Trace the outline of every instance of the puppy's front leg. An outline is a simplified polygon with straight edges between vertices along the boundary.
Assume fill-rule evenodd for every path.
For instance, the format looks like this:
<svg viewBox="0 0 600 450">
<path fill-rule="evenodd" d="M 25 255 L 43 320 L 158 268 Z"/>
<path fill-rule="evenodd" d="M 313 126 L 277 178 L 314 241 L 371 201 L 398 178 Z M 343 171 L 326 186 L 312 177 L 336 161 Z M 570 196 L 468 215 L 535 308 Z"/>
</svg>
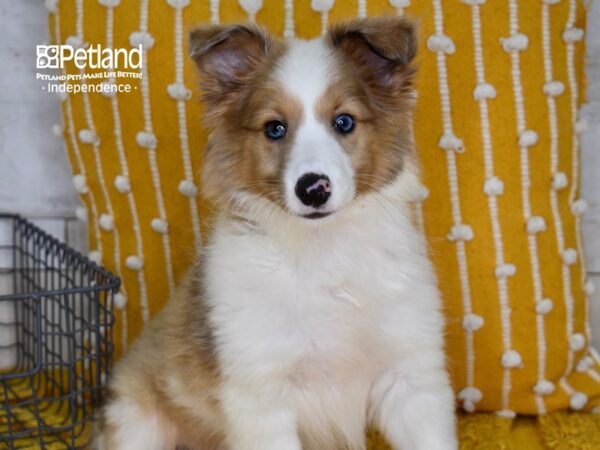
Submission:
<svg viewBox="0 0 600 450">
<path fill-rule="evenodd" d="M 382 375 L 375 383 L 371 390 L 369 410 L 371 423 L 380 430 L 395 450 L 454 450 L 458 449 L 455 427 L 454 397 L 443 370 L 438 369 L 436 373 L 425 373 L 409 375 L 392 370 Z"/>
<path fill-rule="evenodd" d="M 237 389 L 226 389 L 223 393 L 222 401 L 227 423 L 227 442 L 229 450 L 302 450 L 302 445 L 298 435 L 294 414 L 278 400 L 260 391 L 253 392 Z"/>
</svg>

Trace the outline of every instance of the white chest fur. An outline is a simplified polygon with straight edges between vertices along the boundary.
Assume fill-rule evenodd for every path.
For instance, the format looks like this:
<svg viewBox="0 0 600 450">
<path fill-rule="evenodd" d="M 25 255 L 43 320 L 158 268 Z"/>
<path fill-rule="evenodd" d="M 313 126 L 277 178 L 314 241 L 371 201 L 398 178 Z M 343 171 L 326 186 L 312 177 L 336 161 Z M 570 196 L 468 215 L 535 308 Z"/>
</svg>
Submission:
<svg viewBox="0 0 600 450">
<path fill-rule="evenodd" d="M 300 426 L 313 430 L 324 424 L 333 424 L 347 435 L 355 434 L 355 440 L 360 441 L 366 418 L 368 393 L 376 377 L 406 355 L 410 357 L 423 348 L 441 348 L 441 322 L 435 280 L 426 257 L 423 242 L 411 225 L 406 203 L 387 204 L 372 199 L 317 227 L 300 227 L 275 216 L 265 227 L 240 227 L 222 224 L 207 255 L 207 289 L 212 308 L 211 319 L 215 332 L 222 374 L 226 382 L 254 390 L 259 397 L 286 403 L 298 415 Z M 415 342 L 415 338 L 425 337 L 426 342 Z"/>
</svg>

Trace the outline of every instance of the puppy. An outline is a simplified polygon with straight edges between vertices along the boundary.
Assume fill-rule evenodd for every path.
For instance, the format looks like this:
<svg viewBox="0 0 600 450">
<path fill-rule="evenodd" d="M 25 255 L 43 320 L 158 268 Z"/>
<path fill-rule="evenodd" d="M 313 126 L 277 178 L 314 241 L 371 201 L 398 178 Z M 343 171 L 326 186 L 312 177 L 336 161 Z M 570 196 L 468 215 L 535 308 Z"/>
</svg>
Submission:
<svg viewBox="0 0 600 450">
<path fill-rule="evenodd" d="M 102 411 L 97 447 L 109 450 L 296 450 L 365 449 L 365 427 L 379 429 L 395 450 L 456 450 L 454 399 L 445 368 L 439 294 L 424 242 L 411 220 L 411 202 L 420 188 L 411 124 L 415 95 L 412 86 L 416 48 L 415 26 L 404 18 L 359 19 L 334 26 L 320 39 L 280 41 L 255 25 L 201 26 L 190 35 L 191 57 L 199 68 L 209 138 L 203 165 L 203 193 L 219 210 L 208 245 L 176 295 L 149 326 L 112 375 L 109 401 Z"/>
</svg>

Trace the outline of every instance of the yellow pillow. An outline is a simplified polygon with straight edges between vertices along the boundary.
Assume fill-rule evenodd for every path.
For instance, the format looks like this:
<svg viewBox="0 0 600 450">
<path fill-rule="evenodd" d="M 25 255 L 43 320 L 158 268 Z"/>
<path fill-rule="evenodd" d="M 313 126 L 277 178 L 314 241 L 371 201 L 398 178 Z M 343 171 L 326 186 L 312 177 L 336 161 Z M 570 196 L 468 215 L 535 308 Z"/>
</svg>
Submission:
<svg viewBox="0 0 600 450">
<path fill-rule="evenodd" d="M 449 365 L 460 406 L 469 411 L 494 411 L 506 418 L 518 413 L 540 414 L 565 408 L 590 410 L 600 403 L 600 368 L 596 354 L 591 352 L 584 263 L 579 232 L 579 217 L 586 205 L 579 197 L 579 159 L 577 109 L 582 97 L 583 9 L 579 0 L 516 2 L 375 0 L 344 1 L 322 0 L 223 0 L 201 1 L 177 0 L 151 1 L 85 0 L 61 0 L 57 8 L 51 1 L 50 31 L 56 43 L 91 44 L 123 48 L 144 44 L 146 56 L 142 80 L 117 79 L 118 84 L 131 80 L 134 91 L 109 97 L 96 93 L 67 95 L 62 103 L 65 137 L 77 187 L 88 210 L 77 213 L 89 221 L 91 256 L 122 276 L 124 285 L 117 299 L 116 346 L 119 355 L 161 306 L 192 260 L 209 212 L 196 193 L 205 135 L 200 125 L 201 105 L 190 97 L 197 80 L 186 47 L 187 29 L 200 22 L 236 22 L 254 19 L 279 35 L 308 38 L 319 35 L 328 22 L 357 16 L 407 13 L 421 21 L 416 136 L 423 167 L 424 196 L 417 210 L 429 242 L 446 306 Z"/>
</svg>

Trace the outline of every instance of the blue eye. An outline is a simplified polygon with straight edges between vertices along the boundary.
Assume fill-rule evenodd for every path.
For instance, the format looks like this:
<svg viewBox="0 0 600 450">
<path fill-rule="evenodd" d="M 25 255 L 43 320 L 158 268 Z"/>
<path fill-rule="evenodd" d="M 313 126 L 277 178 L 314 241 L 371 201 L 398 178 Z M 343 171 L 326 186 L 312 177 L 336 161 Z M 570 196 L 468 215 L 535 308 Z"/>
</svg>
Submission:
<svg viewBox="0 0 600 450">
<path fill-rule="evenodd" d="M 265 133 L 267 137 L 272 140 L 279 140 L 286 136 L 287 128 L 283 122 L 279 121 L 271 121 L 266 124 L 265 129 Z"/>
<path fill-rule="evenodd" d="M 348 134 L 353 130 L 354 126 L 354 121 L 353 117 L 347 114 L 340 114 L 334 119 L 333 126 L 339 134 Z"/>
</svg>

